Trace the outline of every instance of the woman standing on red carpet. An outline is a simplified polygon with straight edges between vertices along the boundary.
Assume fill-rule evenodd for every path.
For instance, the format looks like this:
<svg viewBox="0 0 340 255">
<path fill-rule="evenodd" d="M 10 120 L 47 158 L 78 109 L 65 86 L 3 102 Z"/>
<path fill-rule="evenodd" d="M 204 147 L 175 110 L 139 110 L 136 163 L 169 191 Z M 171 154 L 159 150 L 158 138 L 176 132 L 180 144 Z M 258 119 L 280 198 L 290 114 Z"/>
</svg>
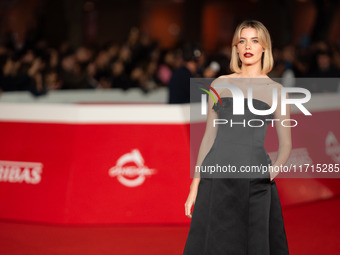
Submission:
<svg viewBox="0 0 340 255">
<path fill-rule="evenodd" d="M 278 167 L 284 165 L 288 159 L 291 149 L 291 133 L 289 121 L 285 120 L 286 126 L 280 124 L 283 119 L 290 119 L 290 110 L 287 106 L 285 116 L 281 112 L 281 91 L 282 85 L 270 79 L 267 75 L 273 67 L 272 47 L 269 32 L 261 22 L 254 20 L 246 20 L 237 26 L 232 43 L 232 55 L 230 67 L 234 73 L 216 78 L 211 85 L 219 94 L 221 102 L 216 98 L 218 105 L 214 104 L 213 99 L 209 97 L 207 121 L 205 133 L 201 143 L 196 166 L 206 167 L 217 165 L 233 165 L 239 170 L 244 166 L 266 166 Z M 191 220 L 190 228 L 183 255 L 288 255 L 289 253 L 279 196 L 274 178 L 279 172 L 265 172 L 264 176 L 251 175 L 241 178 L 231 178 L 231 175 L 214 175 L 201 170 L 198 177 L 193 179 L 185 206 L 185 213 Z M 275 123 L 279 144 L 277 159 L 273 165 L 263 145 L 268 123 L 268 119 L 279 119 Z M 244 115 L 234 115 L 234 97 L 230 90 L 217 85 L 227 84 L 234 86 L 243 92 L 245 101 L 244 108 Z M 246 126 L 214 125 L 214 119 L 229 119 L 237 123 L 254 119 L 262 120 L 264 125 L 260 127 Z M 254 114 L 247 102 L 252 95 L 252 106 L 258 110 L 267 110 L 276 109 L 269 114 L 263 115 Z M 195 205 L 192 214 L 190 209 Z"/>
</svg>

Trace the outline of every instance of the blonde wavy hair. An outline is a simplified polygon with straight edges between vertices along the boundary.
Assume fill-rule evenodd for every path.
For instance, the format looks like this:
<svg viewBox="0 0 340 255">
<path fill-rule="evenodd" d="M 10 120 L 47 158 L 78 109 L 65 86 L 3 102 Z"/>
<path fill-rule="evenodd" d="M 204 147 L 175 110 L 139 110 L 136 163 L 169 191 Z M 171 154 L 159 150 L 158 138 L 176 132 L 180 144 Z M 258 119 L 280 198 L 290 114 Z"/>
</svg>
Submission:
<svg viewBox="0 0 340 255">
<path fill-rule="evenodd" d="M 272 47 L 270 35 L 267 29 L 260 21 L 254 20 L 245 20 L 237 26 L 233 37 L 232 44 L 232 51 L 230 65 L 230 69 L 232 72 L 241 73 L 241 67 L 242 63 L 238 55 L 237 50 L 237 45 L 239 42 L 242 29 L 247 28 L 252 28 L 256 29 L 259 38 L 259 42 L 264 49 L 264 53 L 263 53 L 261 62 L 262 72 L 265 74 L 269 73 L 272 69 L 274 64 L 272 53 Z"/>
</svg>

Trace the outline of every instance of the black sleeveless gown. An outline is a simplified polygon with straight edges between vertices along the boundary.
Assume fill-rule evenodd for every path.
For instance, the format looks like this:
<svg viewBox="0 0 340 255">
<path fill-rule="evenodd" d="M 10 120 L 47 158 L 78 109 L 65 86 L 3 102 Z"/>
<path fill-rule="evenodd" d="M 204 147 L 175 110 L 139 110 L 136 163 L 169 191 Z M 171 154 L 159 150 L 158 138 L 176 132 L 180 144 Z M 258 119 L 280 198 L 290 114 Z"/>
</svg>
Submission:
<svg viewBox="0 0 340 255">
<path fill-rule="evenodd" d="M 260 175 L 252 173 L 244 178 L 219 178 L 209 174 L 201 172 L 201 178 L 198 188 L 197 196 L 193 211 L 190 228 L 183 255 L 285 255 L 289 254 L 280 201 L 275 180 L 270 181 L 269 171 Z M 221 97 L 223 107 L 219 103 L 212 108 L 218 113 L 218 118 L 240 122 L 244 120 L 259 119 L 263 120 L 264 125 L 260 127 L 253 127 L 237 125 L 219 125 L 215 141 L 202 163 L 202 166 L 215 165 L 234 165 L 238 169 L 242 166 L 267 165 L 272 163 L 264 147 L 264 142 L 268 123 L 267 119 L 274 119 L 272 114 L 265 116 L 254 115 L 248 108 L 245 98 L 245 115 L 232 115 L 232 97 Z M 253 99 L 253 107 L 259 110 L 271 108 L 268 104 L 261 100 Z M 253 121 L 252 125 L 260 125 Z"/>
</svg>

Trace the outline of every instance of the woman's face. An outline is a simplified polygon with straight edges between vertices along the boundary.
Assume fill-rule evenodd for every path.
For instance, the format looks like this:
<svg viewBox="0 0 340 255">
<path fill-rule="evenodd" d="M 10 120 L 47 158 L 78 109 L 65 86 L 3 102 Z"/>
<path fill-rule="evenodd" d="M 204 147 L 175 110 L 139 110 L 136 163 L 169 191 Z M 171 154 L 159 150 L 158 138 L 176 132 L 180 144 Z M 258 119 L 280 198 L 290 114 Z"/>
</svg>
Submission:
<svg viewBox="0 0 340 255">
<path fill-rule="evenodd" d="M 241 30 L 240 39 L 237 45 L 237 51 L 239 55 L 239 57 L 243 65 L 252 65 L 257 63 L 261 63 L 261 58 L 264 51 L 264 48 L 260 45 L 259 40 L 257 33 L 257 30 L 254 28 L 245 28 Z"/>
</svg>

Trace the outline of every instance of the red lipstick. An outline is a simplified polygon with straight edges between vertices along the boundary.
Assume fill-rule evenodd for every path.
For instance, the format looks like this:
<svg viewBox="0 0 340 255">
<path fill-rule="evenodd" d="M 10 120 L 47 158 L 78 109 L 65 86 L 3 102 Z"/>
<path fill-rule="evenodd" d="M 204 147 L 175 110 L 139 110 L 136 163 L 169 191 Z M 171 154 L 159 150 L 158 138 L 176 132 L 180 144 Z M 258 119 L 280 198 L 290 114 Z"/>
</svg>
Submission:
<svg viewBox="0 0 340 255">
<path fill-rule="evenodd" d="M 253 54 L 248 52 L 247 51 L 244 55 L 244 57 L 249 58 L 253 56 Z"/>
</svg>

